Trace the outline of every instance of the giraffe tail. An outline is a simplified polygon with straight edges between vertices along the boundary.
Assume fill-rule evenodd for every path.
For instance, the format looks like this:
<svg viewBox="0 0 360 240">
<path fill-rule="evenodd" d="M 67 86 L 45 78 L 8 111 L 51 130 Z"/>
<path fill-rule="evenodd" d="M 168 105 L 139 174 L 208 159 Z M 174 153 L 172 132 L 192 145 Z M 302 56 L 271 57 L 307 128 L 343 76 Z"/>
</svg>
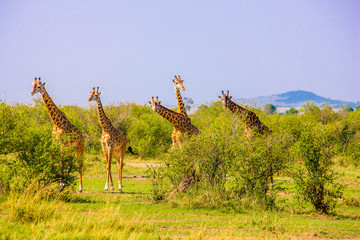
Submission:
<svg viewBox="0 0 360 240">
<path fill-rule="evenodd" d="M 128 150 L 132 155 L 136 155 L 138 154 L 134 153 L 131 146 L 130 147 L 129 145 Z"/>
</svg>

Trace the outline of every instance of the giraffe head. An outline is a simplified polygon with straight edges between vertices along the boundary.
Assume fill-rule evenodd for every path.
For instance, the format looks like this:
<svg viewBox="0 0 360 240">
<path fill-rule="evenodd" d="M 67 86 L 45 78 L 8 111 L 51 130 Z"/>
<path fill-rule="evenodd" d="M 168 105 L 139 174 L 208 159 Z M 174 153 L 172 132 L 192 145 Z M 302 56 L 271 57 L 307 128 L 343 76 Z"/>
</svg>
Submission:
<svg viewBox="0 0 360 240">
<path fill-rule="evenodd" d="M 151 101 L 149 101 L 149 103 L 152 107 L 154 112 L 156 112 L 159 108 L 160 103 L 161 105 L 161 101 L 158 101 L 158 97 L 156 97 L 155 101 L 153 96 Z"/>
<path fill-rule="evenodd" d="M 39 77 L 40 78 L 35 78 L 32 84 L 33 85 L 32 90 L 30 94 L 32 96 L 37 93 L 40 92 L 44 91 L 45 90 L 44 85 L 45 87 L 46 83 L 47 82 L 41 83 L 41 78 Z"/>
<path fill-rule="evenodd" d="M 185 91 L 185 88 L 183 84 L 184 80 L 181 79 L 180 75 L 176 76 L 176 74 L 174 80 L 173 78 L 174 86 L 175 90 L 180 90 L 180 89 L 184 91 Z"/>
<path fill-rule="evenodd" d="M 222 96 L 217 96 L 222 100 L 223 106 L 223 108 L 227 108 L 228 106 L 229 101 L 232 99 L 232 96 L 229 96 L 229 89 L 225 95 L 224 91 L 222 91 Z"/>
<path fill-rule="evenodd" d="M 94 86 L 92 90 L 93 91 L 88 92 L 90 93 L 90 96 L 88 100 L 89 102 L 92 101 L 96 101 L 101 97 L 99 96 L 103 93 L 98 91 L 99 89 L 99 87 L 96 88 L 96 90 Z"/>
</svg>

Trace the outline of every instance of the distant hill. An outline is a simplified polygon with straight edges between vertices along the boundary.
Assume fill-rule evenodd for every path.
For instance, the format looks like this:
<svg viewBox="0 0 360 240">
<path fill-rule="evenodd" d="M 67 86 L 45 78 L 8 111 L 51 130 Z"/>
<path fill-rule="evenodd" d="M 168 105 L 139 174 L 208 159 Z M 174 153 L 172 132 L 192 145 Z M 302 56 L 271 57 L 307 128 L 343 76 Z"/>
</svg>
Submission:
<svg viewBox="0 0 360 240">
<path fill-rule="evenodd" d="M 338 100 L 334 100 L 332 99 L 319 96 L 311 92 L 299 90 L 297 91 L 291 91 L 280 94 L 277 94 L 269 96 L 262 96 L 254 98 L 244 99 L 237 99 L 236 101 L 240 102 L 244 102 L 250 105 L 264 106 L 270 103 L 278 107 L 299 107 L 306 103 L 306 102 L 310 101 L 314 103 L 320 107 L 323 103 L 328 103 L 331 107 L 337 108 L 342 105 L 346 105 L 352 107 L 359 106 L 359 102 L 355 103 L 356 102 L 350 102 Z"/>
</svg>

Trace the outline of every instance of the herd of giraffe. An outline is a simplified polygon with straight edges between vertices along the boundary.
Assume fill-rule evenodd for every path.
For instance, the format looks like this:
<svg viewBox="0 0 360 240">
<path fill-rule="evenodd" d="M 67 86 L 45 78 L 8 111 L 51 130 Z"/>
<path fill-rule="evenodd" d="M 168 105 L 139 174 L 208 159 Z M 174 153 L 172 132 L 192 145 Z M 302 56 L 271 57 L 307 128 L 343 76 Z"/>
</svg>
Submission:
<svg viewBox="0 0 360 240">
<path fill-rule="evenodd" d="M 131 147 L 127 148 L 128 142 L 126 136 L 112 125 L 111 121 L 105 114 L 100 98 L 101 92 L 99 92 L 99 87 L 94 87 L 90 93 L 89 101 L 95 101 L 97 105 L 97 110 L 102 132 L 101 142 L 107 165 L 107 178 L 104 191 L 108 191 L 110 186 L 111 190 L 114 190 L 113 182 L 111 172 L 111 162 L 113 155 L 117 161 L 119 170 L 118 180 L 120 192 L 122 189 L 122 171 L 124 158 L 126 149 L 133 154 Z M 40 92 L 47 110 L 53 122 L 53 134 L 54 140 L 60 140 L 62 147 L 70 147 L 76 151 L 76 157 L 79 163 L 79 171 L 80 177 L 79 192 L 83 192 L 82 177 L 82 172 L 84 148 L 84 139 L 80 131 L 67 119 L 65 115 L 56 105 L 48 93 L 45 88 L 46 82 L 42 83 L 40 78 L 35 78 L 30 96 Z M 190 119 L 187 114 L 180 90 L 186 91 L 183 84 L 184 80 L 178 75 L 173 80 L 178 106 L 178 111 L 172 110 L 162 105 L 158 98 L 153 97 L 149 102 L 153 110 L 172 124 L 174 128 L 172 134 L 172 149 L 176 146 L 180 146 L 182 134 L 193 135 L 197 135 L 201 132 L 192 124 Z M 253 131 L 262 134 L 271 134 L 271 130 L 263 124 L 261 122 L 254 112 L 243 107 L 232 101 L 228 90 L 226 94 L 222 90 L 222 96 L 218 96 L 222 101 L 224 108 L 227 108 L 242 119 L 245 123 L 245 132 L 247 136 Z M 64 187 L 65 183 L 60 183 L 60 190 Z"/>
</svg>

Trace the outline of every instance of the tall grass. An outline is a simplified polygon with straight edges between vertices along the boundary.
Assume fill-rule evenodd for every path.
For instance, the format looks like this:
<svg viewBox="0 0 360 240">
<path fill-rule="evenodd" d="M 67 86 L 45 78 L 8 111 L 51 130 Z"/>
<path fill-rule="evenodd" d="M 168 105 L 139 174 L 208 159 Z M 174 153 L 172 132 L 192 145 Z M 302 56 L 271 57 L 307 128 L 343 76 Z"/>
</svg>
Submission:
<svg viewBox="0 0 360 240">
<path fill-rule="evenodd" d="M 66 193 L 54 191 L 54 186 L 49 186 L 40 188 L 37 181 L 33 180 L 23 192 L 11 190 L 6 199 L 1 206 L 1 212 L 3 212 L 5 217 L 0 219 L 0 225 L 5 226 L 0 229 L 0 239 L 85 239 L 158 239 L 158 238 L 151 223 L 146 221 L 146 217 L 139 215 L 131 218 L 124 216 L 121 210 L 121 206 L 110 205 L 98 211 L 77 211 L 64 201 Z"/>
<path fill-rule="evenodd" d="M 24 223 L 34 222 L 35 223 L 42 222 L 56 216 L 57 211 L 63 207 L 62 201 L 59 201 L 60 195 L 55 195 L 53 191 L 55 185 L 49 185 L 45 187 L 40 187 L 37 180 L 33 180 L 22 192 L 14 190 L 11 190 L 7 197 L 7 200 L 3 204 L 8 213 L 7 217 L 10 222 L 14 221 Z"/>
</svg>

